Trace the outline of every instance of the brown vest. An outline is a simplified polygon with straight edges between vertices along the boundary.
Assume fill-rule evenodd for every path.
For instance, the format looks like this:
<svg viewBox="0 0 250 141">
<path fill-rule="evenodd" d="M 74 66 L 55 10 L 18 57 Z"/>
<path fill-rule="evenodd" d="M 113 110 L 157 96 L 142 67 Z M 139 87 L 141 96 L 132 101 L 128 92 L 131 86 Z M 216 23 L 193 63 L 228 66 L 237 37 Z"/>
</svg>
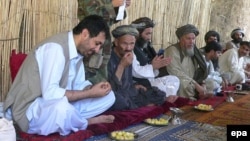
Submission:
<svg viewBox="0 0 250 141">
<path fill-rule="evenodd" d="M 18 72 L 12 85 L 7 95 L 7 97 L 4 103 L 4 111 L 5 111 L 10 107 L 12 111 L 12 115 L 13 119 L 18 125 L 22 131 L 27 132 L 29 127 L 29 122 L 26 116 L 26 112 L 31 103 L 38 97 L 42 96 L 41 88 L 39 72 L 38 64 L 36 59 L 35 56 L 35 50 L 42 45 L 46 43 L 52 42 L 57 43 L 61 45 L 63 49 L 65 58 L 65 66 L 62 77 L 60 81 L 60 87 L 65 88 L 68 80 L 69 64 L 69 57 L 68 36 L 68 32 L 64 32 L 57 35 L 55 35 L 43 41 L 36 46 L 34 50 L 30 52 L 24 61 Z"/>
</svg>

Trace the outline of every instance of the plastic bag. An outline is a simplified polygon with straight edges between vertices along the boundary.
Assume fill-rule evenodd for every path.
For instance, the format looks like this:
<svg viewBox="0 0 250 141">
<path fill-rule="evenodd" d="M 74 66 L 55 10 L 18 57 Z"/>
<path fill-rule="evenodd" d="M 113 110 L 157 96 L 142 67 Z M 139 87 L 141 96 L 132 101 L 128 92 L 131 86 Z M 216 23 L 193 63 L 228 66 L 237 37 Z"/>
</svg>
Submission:
<svg viewBox="0 0 250 141">
<path fill-rule="evenodd" d="M 16 133 L 13 123 L 13 121 L 10 121 L 4 118 L 1 118 L 0 121 L 0 141 L 16 141 Z"/>
</svg>

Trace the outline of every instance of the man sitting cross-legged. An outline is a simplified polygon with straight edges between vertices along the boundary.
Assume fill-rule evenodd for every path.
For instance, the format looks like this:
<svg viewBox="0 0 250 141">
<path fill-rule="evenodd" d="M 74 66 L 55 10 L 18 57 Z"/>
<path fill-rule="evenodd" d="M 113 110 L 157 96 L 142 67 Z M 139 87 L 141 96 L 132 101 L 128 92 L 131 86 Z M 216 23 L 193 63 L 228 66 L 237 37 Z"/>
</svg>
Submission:
<svg viewBox="0 0 250 141">
<path fill-rule="evenodd" d="M 158 88 L 162 91 L 165 92 L 167 98 L 174 99 L 177 97 L 176 95 L 179 88 L 180 82 L 178 78 L 176 76 L 172 75 L 168 75 L 167 72 L 166 68 L 171 61 L 171 58 L 163 56 L 163 51 L 162 54 L 157 54 L 151 42 L 152 35 L 155 24 L 150 18 L 146 17 L 141 17 L 132 22 L 132 26 L 136 27 L 136 28 L 139 32 L 139 36 L 136 41 L 136 43 L 134 49 L 134 54 L 135 54 L 132 65 L 133 71 L 133 78 L 137 83 L 142 84 L 149 87 L 153 86 Z"/>
<path fill-rule="evenodd" d="M 155 105 L 159 105 L 163 104 L 166 100 L 166 96 L 164 92 L 160 91 L 159 89 L 155 87 L 147 88 L 141 85 L 135 84 L 133 82 L 132 73 L 133 51 L 136 40 L 136 37 L 138 37 L 138 32 L 135 28 L 130 25 L 122 25 L 113 30 L 112 32 L 114 39 L 114 45 L 112 49 L 111 57 L 108 64 L 108 78 L 116 97 L 116 101 L 110 110 L 134 109 L 139 107 L 146 106 Z M 170 101 L 174 103 L 176 99 Z"/>
</svg>

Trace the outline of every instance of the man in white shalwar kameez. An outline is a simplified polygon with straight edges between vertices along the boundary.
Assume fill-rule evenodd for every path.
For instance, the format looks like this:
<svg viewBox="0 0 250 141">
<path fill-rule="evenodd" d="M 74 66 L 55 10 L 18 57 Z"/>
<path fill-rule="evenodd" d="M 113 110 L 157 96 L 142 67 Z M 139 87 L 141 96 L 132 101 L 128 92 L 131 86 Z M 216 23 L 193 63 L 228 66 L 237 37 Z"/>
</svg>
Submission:
<svg viewBox="0 0 250 141">
<path fill-rule="evenodd" d="M 137 59 L 135 55 L 134 56 L 132 66 L 133 69 L 132 74 L 133 72 L 133 77 L 140 78 L 144 78 L 148 79 L 151 85 L 160 89 L 161 91 L 165 92 L 166 96 L 167 97 L 175 95 L 177 95 L 177 92 L 179 88 L 180 82 L 178 78 L 176 76 L 172 75 L 168 75 L 160 77 L 156 77 L 159 75 L 159 70 L 153 68 L 153 65 L 149 64 L 142 66 L 140 64 Z"/>
<path fill-rule="evenodd" d="M 140 81 L 149 81 L 150 85 L 158 88 L 166 94 L 166 97 L 171 97 L 176 95 L 179 88 L 179 80 L 176 76 L 165 74 L 164 75 L 159 77 L 159 69 L 166 69 L 165 67 L 171 62 L 171 58 L 165 58 L 164 59 L 163 54 L 156 54 L 156 50 L 152 47 L 151 42 L 152 35 L 154 26 L 155 26 L 154 21 L 147 17 L 141 17 L 132 22 L 132 26 L 136 27 L 136 28 L 139 32 L 139 37 L 137 38 L 134 50 L 134 56 L 132 65 L 133 71 L 132 71 L 134 79 L 136 82 L 140 83 Z"/>
<path fill-rule="evenodd" d="M 219 43 L 215 41 L 210 41 L 212 42 L 207 43 L 205 47 L 204 48 L 204 55 L 205 61 L 207 65 L 208 71 L 208 76 L 205 81 L 206 87 L 207 92 L 213 93 L 216 94 L 216 93 L 221 91 L 221 87 L 226 87 L 227 85 L 227 81 L 223 81 L 226 79 L 223 79 L 218 71 L 215 71 L 214 66 L 212 62 L 212 60 L 217 60 L 220 55 L 221 55 L 222 47 Z"/>
<path fill-rule="evenodd" d="M 220 74 L 221 73 L 223 77 L 229 81 L 229 83 L 233 85 L 239 83 L 244 83 L 246 78 L 245 73 L 247 73 L 244 69 L 244 55 L 245 57 L 248 53 L 249 55 L 250 47 L 250 43 L 247 41 L 243 41 L 239 43 L 241 44 L 240 45 L 239 49 L 235 49 L 233 48 L 228 50 L 222 54 L 219 58 Z"/>
<path fill-rule="evenodd" d="M 98 52 L 105 40 L 109 35 L 109 28 L 106 22 L 100 16 L 92 15 L 93 16 L 88 16 L 77 25 L 72 31 L 60 33 L 50 37 L 37 45 L 34 50 L 30 52 L 24 61 L 13 83 L 5 101 L 4 106 L 5 113 L 6 118 L 14 120 L 23 132 L 34 134 L 47 135 L 54 133 L 58 133 L 61 135 L 67 135 L 73 131 L 84 130 L 86 129 L 88 125 L 98 123 L 112 123 L 115 117 L 111 115 L 105 115 L 97 116 L 111 107 L 115 101 L 115 97 L 108 82 L 101 82 L 93 85 L 87 80 L 85 80 L 85 75 L 84 66 L 82 62 L 83 57 L 88 57 Z"/>
</svg>

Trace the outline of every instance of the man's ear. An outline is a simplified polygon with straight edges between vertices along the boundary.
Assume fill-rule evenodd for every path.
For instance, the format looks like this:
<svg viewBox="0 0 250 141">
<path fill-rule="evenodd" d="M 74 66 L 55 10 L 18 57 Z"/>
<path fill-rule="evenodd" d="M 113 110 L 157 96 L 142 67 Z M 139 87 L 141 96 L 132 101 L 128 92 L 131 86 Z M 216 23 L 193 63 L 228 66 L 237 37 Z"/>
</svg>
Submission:
<svg viewBox="0 0 250 141">
<path fill-rule="evenodd" d="M 89 31 L 87 29 L 83 29 L 82 32 L 82 38 L 87 39 L 89 36 Z"/>
<path fill-rule="evenodd" d="M 115 47 L 119 46 L 118 45 L 118 40 L 116 39 L 115 38 L 114 43 Z"/>
</svg>

